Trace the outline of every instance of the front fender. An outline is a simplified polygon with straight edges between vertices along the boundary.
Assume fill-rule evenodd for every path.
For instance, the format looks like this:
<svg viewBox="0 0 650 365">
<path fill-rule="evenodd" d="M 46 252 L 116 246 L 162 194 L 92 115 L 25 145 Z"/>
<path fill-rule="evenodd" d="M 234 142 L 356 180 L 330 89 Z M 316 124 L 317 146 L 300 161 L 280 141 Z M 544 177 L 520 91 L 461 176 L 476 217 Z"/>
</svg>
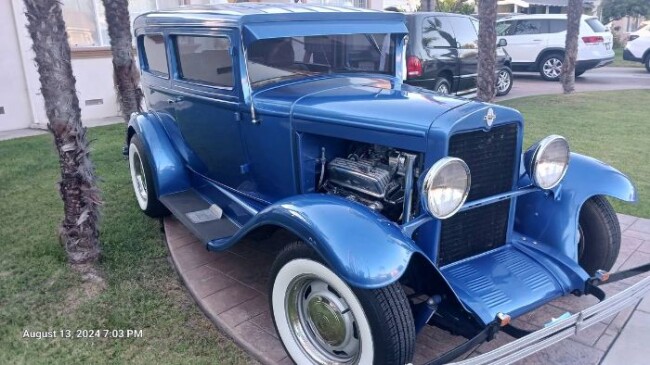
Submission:
<svg viewBox="0 0 650 365">
<path fill-rule="evenodd" d="M 314 194 L 307 194 L 289 198 L 278 202 L 268 207 L 257 214 L 242 228 L 230 242 L 234 243 L 257 228 L 267 226 L 278 226 L 289 230 L 314 249 L 336 273 L 352 286 L 369 289 L 382 287 L 391 284 L 400 278 L 407 268 L 413 252 L 421 252 L 412 240 L 404 235 L 397 225 L 362 205 L 337 196 Z"/>
<path fill-rule="evenodd" d="M 627 176 L 610 166 L 596 159 L 576 153 L 571 153 L 569 169 L 561 184 L 551 192 L 539 191 L 518 197 L 515 224 L 515 230 L 539 241 L 552 246 L 569 257 L 577 261 L 578 222 L 580 210 L 585 201 L 594 196 L 599 195 L 611 196 L 629 202 L 635 202 L 637 198 L 636 190 L 633 184 Z"/>
<path fill-rule="evenodd" d="M 159 117 L 156 113 L 147 112 L 132 115 L 129 124 L 129 129 L 138 135 L 147 150 L 152 166 L 151 165 L 154 181 L 154 185 L 159 196 L 168 194 L 188 189 L 190 186 L 189 181 L 182 158 L 178 154 L 165 130 Z"/>
</svg>

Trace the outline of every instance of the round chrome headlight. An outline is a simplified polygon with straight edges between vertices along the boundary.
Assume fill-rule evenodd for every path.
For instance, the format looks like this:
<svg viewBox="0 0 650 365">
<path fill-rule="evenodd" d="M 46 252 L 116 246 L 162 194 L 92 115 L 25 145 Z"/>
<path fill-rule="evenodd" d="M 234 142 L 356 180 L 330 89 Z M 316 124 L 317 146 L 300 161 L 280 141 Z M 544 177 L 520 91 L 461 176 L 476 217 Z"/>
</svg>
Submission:
<svg viewBox="0 0 650 365">
<path fill-rule="evenodd" d="M 445 219 L 450 217 L 456 213 L 462 206 L 467 198 L 471 183 L 471 177 L 469 169 L 467 165 L 463 160 L 453 157 L 445 157 L 434 164 L 429 170 L 425 176 L 422 190 L 423 204 L 431 215 L 439 219 Z"/>
<path fill-rule="evenodd" d="M 556 135 L 552 135 L 543 139 L 537 143 L 531 163 L 530 172 L 535 185 L 543 189 L 551 189 L 558 185 L 565 175 L 568 168 L 570 153 L 569 145 L 564 137 Z"/>
</svg>

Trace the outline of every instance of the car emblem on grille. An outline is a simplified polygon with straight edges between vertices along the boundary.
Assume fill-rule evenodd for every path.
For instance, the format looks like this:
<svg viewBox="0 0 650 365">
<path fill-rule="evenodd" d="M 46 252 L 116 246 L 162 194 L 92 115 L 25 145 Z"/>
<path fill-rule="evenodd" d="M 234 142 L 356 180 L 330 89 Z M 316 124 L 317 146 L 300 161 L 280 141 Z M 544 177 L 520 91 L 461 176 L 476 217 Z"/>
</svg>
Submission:
<svg viewBox="0 0 650 365">
<path fill-rule="evenodd" d="M 484 118 L 485 121 L 487 126 L 490 127 L 491 127 L 496 118 L 496 115 L 493 109 L 491 108 L 489 108 Z"/>
</svg>

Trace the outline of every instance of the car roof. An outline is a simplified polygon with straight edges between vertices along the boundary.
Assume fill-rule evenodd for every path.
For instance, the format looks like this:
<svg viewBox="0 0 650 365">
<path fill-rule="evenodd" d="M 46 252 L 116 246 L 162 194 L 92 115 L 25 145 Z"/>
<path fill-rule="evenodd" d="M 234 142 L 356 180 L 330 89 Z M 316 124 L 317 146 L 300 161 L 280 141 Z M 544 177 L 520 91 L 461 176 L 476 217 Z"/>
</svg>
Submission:
<svg viewBox="0 0 650 365">
<path fill-rule="evenodd" d="M 567 19 L 567 15 L 565 14 L 518 14 L 514 15 L 506 16 L 497 20 L 498 21 L 514 20 L 529 19 Z M 597 18 L 594 16 L 586 15 L 582 15 L 581 20 L 591 19 L 592 18 Z"/>
<path fill-rule="evenodd" d="M 436 12 L 414 12 L 410 13 L 405 13 L 406 17 L 409 18 L 416 18 L 432 16 L 452 17 L 457 17 L 476 18 L 474 17 L 475 16 L 456 13 Z"/>
<path fill-rule="evenodd" d="M 150 25 L 205 25 L 216 24 L 226 26 L 240 26 L 247 23 L 260 22 L 331 19 L 350 20 L 403 18 L 403 14 L 399 13 L 379 11 L 360 8 L 303 4 L 279 3 L 226 3 L 226 4 L 182 6 L 178 8 L 148 12 L 137 17 L 134 22 L 134 29 Z"/>
</svg>

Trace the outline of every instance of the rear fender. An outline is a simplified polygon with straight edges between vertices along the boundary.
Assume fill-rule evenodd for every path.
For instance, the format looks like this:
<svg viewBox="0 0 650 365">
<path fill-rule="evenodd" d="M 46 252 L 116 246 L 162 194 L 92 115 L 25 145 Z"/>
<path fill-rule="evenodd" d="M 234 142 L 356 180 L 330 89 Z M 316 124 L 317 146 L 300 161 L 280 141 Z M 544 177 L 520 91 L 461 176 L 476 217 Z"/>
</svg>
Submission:
<svg viewBox="0 0 650 365">
<path fill-rule="evenodd" d="M 159 196 L 165 195 L 176 192 L 188 189 L 190 186 L 188 176 L 182 159 L 175 149 L 166 132 L 159 117 L 156 113 L 147 112 L 132 115 L 129 124 L 128 143 L 135 133 L 136 133 L 144 145 L 146 149 L 152 165 L 154 185 Z"/>
<path fill-rule="evenodd" d="M 571 153 L 569 168 L 566 175 L 561 184 L 551 192 L 539 191 L 518 197 L 515 224 L 515 230 L 527 236 L 550 245 L 567 256 L 577 261 L 578 223 L 580 210 L 585 201 L 594 196 L 599 195 L 609 196 L 628 202 L 637 202 L 636 188 L 627 176 L 610 166 L 596 159 L 576 153 Z M 576 244 L 566 244 L 567 241 Z"/>
</svg>

